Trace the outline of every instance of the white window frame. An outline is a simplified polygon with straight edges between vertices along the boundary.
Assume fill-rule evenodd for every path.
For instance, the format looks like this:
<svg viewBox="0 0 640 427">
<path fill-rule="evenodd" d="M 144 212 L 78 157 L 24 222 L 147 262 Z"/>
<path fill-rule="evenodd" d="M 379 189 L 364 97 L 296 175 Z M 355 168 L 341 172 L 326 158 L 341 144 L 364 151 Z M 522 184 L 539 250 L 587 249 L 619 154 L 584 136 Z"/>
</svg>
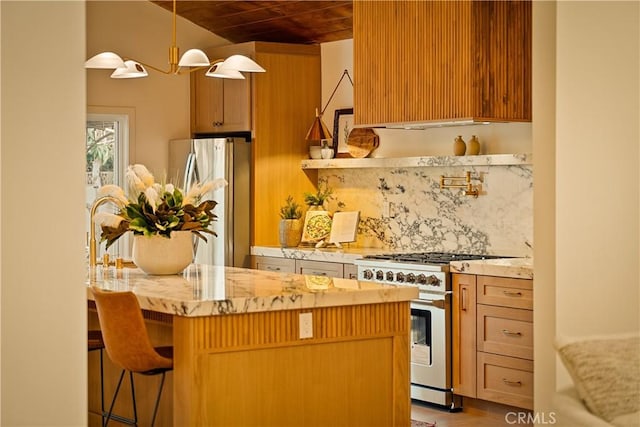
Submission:
<svg viewBox="0 0 640 427">
<path fill-rule="evenodd" d="M 125 180 L 125 176 L 127 167 L 130 163 L 130 153 L 132 150 L 132 144 L 131 137 L 134 133 L 132 129 L 135 117 L 132 113 L 131 109 L 123 109 L 124 111 L 98 107 L 88 107 L 86 122 L 93 121 L 118 122 L 118 134 L 116 140 L 118 144 L 117 150 L 117 155 L 114 159 L 114 184 L 118 185 L 126 191 Z M 131 259 L 131 249 L 132 241 L 129 233 L 125 233 L 108 251 L 111 257 L 115 256 L 123 258 L 127 260 Z M 105 242 L 98 246 L 98 256 L 104 253 Z M 95 237 L 99 242 L 99 234 Z"/>
</svg>

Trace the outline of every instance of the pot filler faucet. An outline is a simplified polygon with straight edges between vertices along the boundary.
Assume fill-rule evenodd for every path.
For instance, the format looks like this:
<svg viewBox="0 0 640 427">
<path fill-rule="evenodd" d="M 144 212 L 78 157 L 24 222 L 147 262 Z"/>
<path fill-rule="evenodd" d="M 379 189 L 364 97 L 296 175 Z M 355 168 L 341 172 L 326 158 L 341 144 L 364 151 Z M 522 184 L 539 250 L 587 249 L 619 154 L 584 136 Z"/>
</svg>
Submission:
<svg viewBox="0 0 640 427">
<path fill-rule="evenodd" d="M 116 198 L 111 196 L 104 196 L 95 200 L 92 206 L 90 213 L 90 230 L 89 253 L 89 264 L 91 267 L 95 267 L 97 262 L 96 261 L 97 252 L 95 232 L 95 227 L 94 218 L 96 211 L 98 207 L 105 203 L 110 202 L 114 203 L 117 207 L 123 207 L 122 202 Z"/>
</svg>

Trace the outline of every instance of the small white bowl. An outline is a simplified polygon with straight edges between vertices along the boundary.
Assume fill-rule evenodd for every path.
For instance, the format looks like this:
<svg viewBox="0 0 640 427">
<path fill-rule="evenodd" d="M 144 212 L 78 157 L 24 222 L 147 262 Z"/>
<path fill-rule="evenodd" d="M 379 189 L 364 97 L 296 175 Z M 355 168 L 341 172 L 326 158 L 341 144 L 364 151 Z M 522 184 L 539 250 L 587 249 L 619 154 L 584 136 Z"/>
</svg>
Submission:
<svg viewBox="0 0 640 427">
<path fill-rule="evenodd" d="M 310 158 L 313 159 L 320 159 L 322 158 L 321 154 L 321 150 L 322 150 L 321 146 L 310 146 L 309 150 L 310 152 Z"/>
</svg>

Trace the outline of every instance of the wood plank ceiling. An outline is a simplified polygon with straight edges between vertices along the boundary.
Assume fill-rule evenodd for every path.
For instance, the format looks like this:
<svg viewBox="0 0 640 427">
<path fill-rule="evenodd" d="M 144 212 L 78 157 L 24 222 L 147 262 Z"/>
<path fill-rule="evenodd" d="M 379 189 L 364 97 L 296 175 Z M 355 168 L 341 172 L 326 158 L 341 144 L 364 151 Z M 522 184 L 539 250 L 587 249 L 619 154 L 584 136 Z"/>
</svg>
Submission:
<svg viewBox="0 0 640 427">
<path fill-rule="evenodd" d="M 304 44 L 313 44 L 353 38 L 352 25 L 352 1 L 327 0 L 323 1 L 298 1 L 294 0 L 272 1 L 202 1 L 178 0 L 176 4 L 176 14 L 234 43 L 253 41 L 263 41 Z M 149 0 L 168 10 L 173 12 L 173 0 Z"/>
</svg>

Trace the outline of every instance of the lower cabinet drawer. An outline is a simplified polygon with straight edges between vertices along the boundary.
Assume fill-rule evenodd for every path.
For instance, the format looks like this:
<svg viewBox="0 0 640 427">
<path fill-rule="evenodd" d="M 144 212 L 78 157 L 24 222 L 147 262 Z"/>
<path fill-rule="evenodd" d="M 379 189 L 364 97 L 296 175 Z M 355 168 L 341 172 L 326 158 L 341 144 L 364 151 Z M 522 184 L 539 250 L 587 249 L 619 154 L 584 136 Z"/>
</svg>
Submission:
<svg viewBox="0 0 640 427">
<path fill-rule="evenodd" d="M 528 409 L 533 409 L 533 362 L 529 360 L 478 352 L 477 357 L 477 398 Z"/>
<path fill-rule="evenodd" d="M 477 347 L 478 351 L 522 358 L 533 360 L 533 311 L 527 310 L 492 306 L 477 304 Z"/>
<path fill-rule="evenodd" d="M 252 268 L 260 270 L 270 271 L 284 273 L 294 273 L 296 268 L 294 259 L 289 259 L 272 257 L 254 256 L 252 258 Z"/>
<path fill-rule="evenodd" d="M 325 276 L 342 278 L 344 274 L 343 265 L 342 263 L 338 263 L 306 260 L 296 260 L 296 273 L 315 276 Z"/>
</svg>

